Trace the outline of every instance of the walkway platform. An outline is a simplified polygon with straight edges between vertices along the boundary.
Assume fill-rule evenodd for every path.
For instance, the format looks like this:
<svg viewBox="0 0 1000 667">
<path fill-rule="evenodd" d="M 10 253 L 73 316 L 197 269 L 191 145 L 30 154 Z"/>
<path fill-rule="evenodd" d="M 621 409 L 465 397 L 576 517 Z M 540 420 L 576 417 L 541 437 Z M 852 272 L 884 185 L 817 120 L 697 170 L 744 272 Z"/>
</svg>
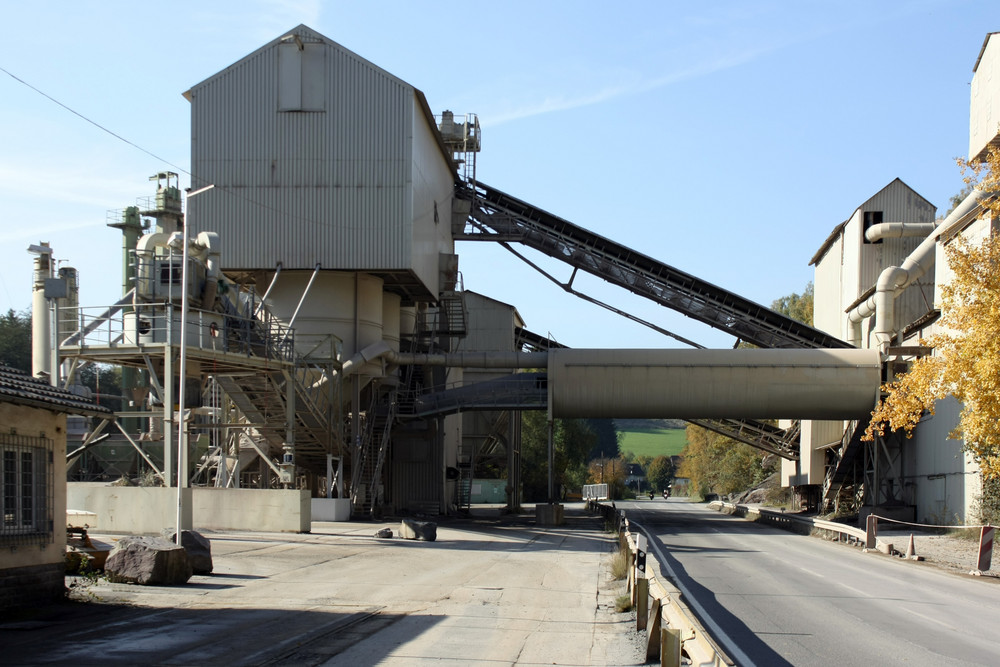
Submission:
<svg viewBox="0 0 1000 667">
<path fill-rule="evenodd" d="M 634 615 L 616 613 L 613 600 L 624 591 L 624 582 L 612 580 L 609 569 L 616 538 L 580 503 L 566 505 L 566 525 L 557 527 L 536 526 L 532 515 L 499 515 L 439 520 L 436 542 L 402 540 L 398 536 L 399 522 L 313 522 L 311 534 L 204 532 L 212 544 L 214 572 L 177 587 L 151 587 L 67 578 L 76 601 L 0 617 L 4 664 L 33 665 L 73 664 L 78 665 L 415 665 L 429 662 L 570 665 L 642 664 L 645 639 L 634 631 Z M 376 530 L 392 528 L 393 539 L 374 538 Z M 106 542 L 116 536 L 93 535 Z"/>
</svg>

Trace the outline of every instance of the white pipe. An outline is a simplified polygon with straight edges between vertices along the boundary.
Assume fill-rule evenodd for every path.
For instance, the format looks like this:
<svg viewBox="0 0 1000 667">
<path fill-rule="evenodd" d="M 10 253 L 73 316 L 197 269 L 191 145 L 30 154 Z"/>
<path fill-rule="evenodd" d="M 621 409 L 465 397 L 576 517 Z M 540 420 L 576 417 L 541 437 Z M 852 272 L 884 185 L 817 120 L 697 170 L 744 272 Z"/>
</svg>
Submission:
<svg viewBox="0 0 1000 667">
<path fill-rule="evenodd" d="M 282 263 L 278 262 L 273 276 L 267 289 L 262 297 L 261 297 L 259 305 L 254 309 L 253 315 L 256 316 L 263 307 L 272 289 L 275 285 L 282 268 Z"/>
<path fill-rule="evenodd" d="M 424 353 L 399 353 L 392 349 L 386 341 L 379 341 L 364 348 L 343 364 L 342 375 L 346 377 L 357 373 L 365 364 L 383 359 L 390 363 L 402 365 L 417 365 L 440 366 L 469 368 L 518 369 L 545 368 L 548 364 L 548 352 L 527 353 L 523 352 L 474 351 L 466 352 L 430 354 Z"/>
<path fill-rule="evenodd" d="M 294 312 L 287 325 L 285 335 L 282 339 L 282 343 L 287 338 L 293 327 L 298 314 L 303 304 L 310 292 L 316 277 L 321 269 L 321 265 L 317 263 L 305 289 L 302 294 Z"/>
<path fill-rule="evenodd" d="M 137 264 L 135 288 L 134 293 L 136 301 L 142 298 L 151 298 L 154 292 L 153 286 L 155 279 L 154 272 L 156 249 L 168 247 L 173 234 L 162 232 L 143 235 L 137 242 L 135 252 Z"/>
<path fill-rule="evenodd" d="M 211 309 L 217 295 L 218 283 L 221 277 L 221 243 L 219 235 L 215 232 L 200 232 L 192 244 L 199 258 L 205 262 L 206 268 L 206 284 L 202 296 L 202 309 Z"/>
<path fill-rule="evenodd" d="M 926 236 L 935 230 L 938 225 L 934 223 L 916 223 L 894 222 L 887 222 L 873 225 L 865 231 L 865 237 L 868 242 L 874 243 L 887 238 L 897 238 Z"/>
<path fill-rule="evenodd" d="M 861 322 L 874 314 L 876 318 L 874 334 L 880 350 L 889 345 L 894 335 L 894 300 L 901 292 L 918 280 L 933 266 L 937 242 L 943 236 L 950 234 L 955 228 L 964 223 L 968 214 L 975 210 L 985 193 L 976 188 L 915 248 L 899 267 L 893 266 L 887 267 L 878 278 L 875 293 L 848 313 L 849 328 L 848 340 L 852 345 L 861 346 Z"/>
</svg>

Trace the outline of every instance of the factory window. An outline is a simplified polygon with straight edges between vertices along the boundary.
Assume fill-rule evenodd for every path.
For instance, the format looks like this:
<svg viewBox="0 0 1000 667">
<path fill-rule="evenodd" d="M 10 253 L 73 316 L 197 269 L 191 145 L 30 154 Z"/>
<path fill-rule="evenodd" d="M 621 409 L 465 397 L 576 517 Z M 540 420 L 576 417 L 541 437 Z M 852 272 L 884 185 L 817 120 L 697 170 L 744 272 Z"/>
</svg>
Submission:
<svg viewBox="0 0 1000 667">
<path fill-rule="evenodd" d="M 0 514 L 2 521 L 0 528 L 0 544 L 13 545 L 27 541 L 50 540 L 53 528 L 51 516 L 53 500 L 52 491 L 52 441 L 45 438 L 35 438 L 0 433 L 0 478 L 3 487 L 0 499 Z"/>
<path fill-rule="evenodd" d="M 326 48 L 324 44 L 303 42 L 297 35 L 278 45 L 278 110 L 284 112 L 294 112 L 323 111 L 325 107 L 325 62 Z"/>
<path fill-rule="evenodd" d="M 160 284 L 165 285 L 169 284 L 180 285 L 182 280 L 182 262 L 164 262 L 159 265 L 160 273 Z"/>
<path fill-rule="evenodd" d="M 866 234 L 869 228 L 875 225 L 883 223 L 883 211 L 867 211 L 863 213 L 863 227 L 862 234 Z M 863 236 L 864 243 L 870 243 L 867 238 Z M 881 243 L 881 240 L 874 242 L 877 243 Z"/>
</svg>

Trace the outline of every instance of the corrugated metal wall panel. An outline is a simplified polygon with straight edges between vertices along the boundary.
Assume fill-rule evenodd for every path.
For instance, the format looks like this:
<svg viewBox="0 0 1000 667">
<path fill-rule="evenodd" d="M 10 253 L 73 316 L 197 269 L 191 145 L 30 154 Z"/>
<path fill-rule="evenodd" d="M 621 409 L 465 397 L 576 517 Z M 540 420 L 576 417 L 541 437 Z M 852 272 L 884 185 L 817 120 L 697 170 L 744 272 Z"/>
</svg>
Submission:
<svg viewBox="0 0 1000 667">
<path fill-rule="evenodd" d="M 409 434 L 394 436 L 392 446 L 392 459 L 390 477 L 391 503 L 394 509 L 415 512 L 439 512 L 442 505 L 443 483 L 443 450 L 436 435 L 436 428 L 432 427 L 422 434 Z"/>
<path fill-rule="evenodd" d="M 842 237 L 835 240 L 823 258 L 815 265 L 814 276 L 814 326 L 829 334 L 842 339 L 846 339 L 844 310 L 846 306 L 843 293 L 843 241 Z"/>
<path fill-rule="evenodd" d="M 1000 119 L 1000 89 L 991 81 L 996 76 L 1000 76 L 1000 37 L 993 34 L 987 36 L 983 51 L 971 83 L 969 154 L 970 160 L 978 155 L 997 135 L 997 124 Z"/>
<path fill-rule="evenodd" d="M 326 112 L 278 112 L 278 43 L 273 43 L 192 90 L 192 161 L 196 183 L 214 183 L 220 190 L 193 199 L 189 208 L 192 230 L 218 230 L 225 245 L 225 264 L 228 269 L 269 268 L 280 260 L 286 268 L 311 268 L 316 264 L 335 269 L 407 269 L 411 263 L 409 131 L 412 123 L 414 89 L 336 45 L 327 45 L 325 63 Z"/>
</svg>

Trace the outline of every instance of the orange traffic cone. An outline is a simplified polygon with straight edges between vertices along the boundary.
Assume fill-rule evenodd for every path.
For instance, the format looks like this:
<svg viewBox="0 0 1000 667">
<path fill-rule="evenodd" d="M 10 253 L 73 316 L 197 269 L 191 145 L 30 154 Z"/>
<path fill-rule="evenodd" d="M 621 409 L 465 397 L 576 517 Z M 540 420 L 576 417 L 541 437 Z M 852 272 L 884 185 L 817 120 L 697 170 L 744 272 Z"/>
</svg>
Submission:
<svg viewBox="0 0 1000 667">
<path fill-rule="evenodd" d="M 908 545 L 905 556 L 907 558 L 905 559 L 916 560 L 913 534 L 910 534 Z"/>
</svg>

